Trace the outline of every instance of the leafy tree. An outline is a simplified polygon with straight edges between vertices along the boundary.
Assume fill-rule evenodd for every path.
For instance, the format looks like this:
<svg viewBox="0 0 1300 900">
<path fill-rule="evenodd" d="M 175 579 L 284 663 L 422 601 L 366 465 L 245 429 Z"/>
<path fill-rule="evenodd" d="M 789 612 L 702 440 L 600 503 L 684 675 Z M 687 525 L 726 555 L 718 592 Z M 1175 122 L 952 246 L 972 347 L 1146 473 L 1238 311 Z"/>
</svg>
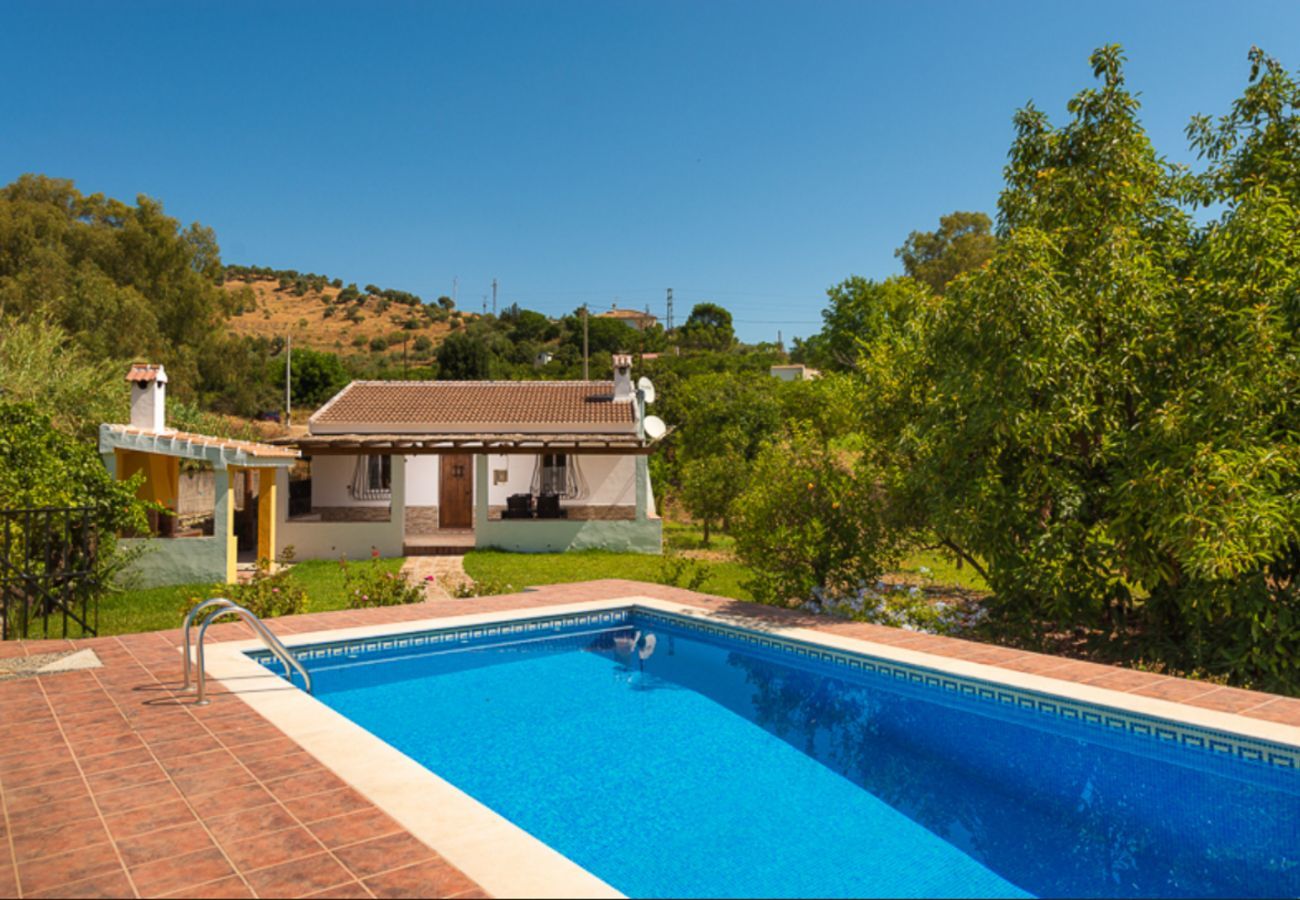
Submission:
<svg viewBox="0 0 1300 900">
<path fill-rule="evenodd" d="M 729 349 L 734 345 L 735 339 L 732 316 L 729 311 L 717 304 L 705 302 L 695 305 L 687 320 L 679 331 L 678 340 L 684 346 L 699 349 L 720 351 Z"/>
<path fill-rule="evenodd" d="M 87 442 L 96 442 L 100 423 L 125 421 L 128 414 L 127 393 L 123 388 L 124 364 L 117 361 L 97 361 L 75 344 L 59 326 L 37 320 L 17 321 L 3 318 L 0 322 L 0 402 L 31 404 L 45 414 L 59 431 Z"/>
<path fill-rule="evenodd" d="M 822 311 L 823 329 L 814 341 L 802 348 L 802 360 L 824 369 L 848 371 L 856 367 L 862 348 L 873 340 L 888 323 L 889 310 L 917 299 L 927 288 L 910 278 L 892 278 L 881 283 L 856 276 L 852 276 L 827 291 L 829 305 Z"/>
<path fill-rule="evenodd" d="M 463 332 L 456 332 L 447 336 L 437 350 L 437 359 L 440 378 L 447 380 L 476 380 L 488 378 L 490 373 L 491 355 L 486 344 L 482 339 Z"/>
<path fill-rule="evenodd" d="M 754 461 L 744 491 L 734 503 L 732 528 L 738 556 L 756 573 L 750 587 L 758 599 L 780 604 L 804 602 L 820 594 L 841 597 L 865 584 L 873 584 L 887 563 L 896 562 L 898 536 L 881 513 L 875 494 L 876 475 L 853 461 L 852 455 L 832 450 L 819 434 L 805 426 L 795 425 L 780 439 L 768 444 Z"/>
<path fill-rule="evenodd" d="M 307 349 L 293 349 L 291 364 L 292 395 L 296 403 L 311 406 L 319 406 L 336 394 L 351 380 L 339 357 L 334 354 Z M 283 367 L 277 367 L 279 372 L 279 386 L 283 390 Z"/>
<path fill-rule="evenodd" d="M 941 217 L 938 230 L 931 232 L 911 232 L 903 245 L 894 254 L 902 260 L 907 275 L 927 285 L 937 294 L 942 295 L 950 282 L 960 274 L 979 268 L 993 255 L 997 240 L 991 232 L 992 221 L 985 213 L 957 211 Z"/>
<path fill-rule="evenodd" d="M 745 460 L 731 448 L 718 454 L 702 456 L 690 459 L 682 466 L 681 476 L 682 484 L 680 496 L 691 516 L 702 524 L 702 544 L 707 547 L 710 542 L 710 533 L 713 523 L 722 520 L 725 526 L 732 505 L 744 484 L 742 476 L 746 470 Z"/>
<path fill-rule="evenodd" d="M 0 399 L 0 508 L 57 507 L 90 507 L 91 517 L 99 531 L 99 543 L 92 576 L 86 589 L 99 594 L 106 593 L 129 558 L 118 551 L 116 536 L 119 531 L 138 532 L 147 529 L 146 505 L 135 497 L 139 477 L 128 481 L 117 481 L 107 472 L 92 443 L 69 436 L 52 425 L 51 420 L 32 404 Z M 16 532 L 11 530 L 7 551 L 18 561 L 28 554 L 29 542 L 36 543 L 40 537 L 23 533 L 21 524 Z M 33 547 L 29 557 L 39 559 L 45 555 L 45 547 Z"/>
</svg>

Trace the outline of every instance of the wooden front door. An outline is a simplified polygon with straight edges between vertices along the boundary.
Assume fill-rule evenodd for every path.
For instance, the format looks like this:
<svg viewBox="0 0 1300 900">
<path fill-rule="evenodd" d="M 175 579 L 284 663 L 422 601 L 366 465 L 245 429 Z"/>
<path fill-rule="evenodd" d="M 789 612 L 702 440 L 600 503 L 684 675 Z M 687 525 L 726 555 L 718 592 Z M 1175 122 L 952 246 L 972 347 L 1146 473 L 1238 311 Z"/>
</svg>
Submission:
<svg viewBox="0 0 1300 900">
<path fill-rule="evenodd" d="M 442 454 L 441 459 L 441 474 L 439 492 L 439 523 L 441 528 L 473 528 L 473 503 L 472 456 L 468 454 Z"/>
</svg>

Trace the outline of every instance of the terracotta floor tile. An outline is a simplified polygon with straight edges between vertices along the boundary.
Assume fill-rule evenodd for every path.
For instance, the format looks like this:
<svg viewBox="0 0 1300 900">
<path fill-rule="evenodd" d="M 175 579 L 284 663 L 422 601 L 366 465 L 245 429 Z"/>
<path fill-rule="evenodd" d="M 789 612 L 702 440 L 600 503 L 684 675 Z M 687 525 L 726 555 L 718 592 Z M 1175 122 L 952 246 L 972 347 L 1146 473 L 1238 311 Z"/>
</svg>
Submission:
<svg viewBox="0 0 1300 900">
<path fill-rule="evenodd" d="M 376 808 L 364 810 L 315 822 L 307 827 L 330 849 L 404 831 L 400 825 L 388 815 Z"/>
<path fill-rule="evenodd" d="M 339 860 L 361 880 L 390 870 L 433 859 L 435 855 L 431 849 L 408 833 L 403 832 L 343 847 L 334 851 Z"/>
<path fill-rule="evenodd" d="M 339 790 L 283 800 L 284 805 L 296 816 L 305 823 L 312 822 L 348 813 L 372 808 L 372 804 L 353 789 L 346 788 Z"/>
<path fill-rule="evenodd" d="M 169 802 L 159 803 L 121 813 L 105 816 L 105 821 L 111 834 L 116 841 L 162 829 L 170 829 L 196 822 L 199 820 L 183 800 L 174 800 Z"/>
<path fill-rule="evenodd" d="M 1184 702 L 1198 696 L 1202 696 L 1212 691 L 1217 690 L 1219 686 L 1208 682 L 1201 682 L 1169 677 L 1150 685 L 1135 689 L 1132 693 L 1143 696 L 1167 700 L 1174 702 Z"/>
<path fill-rule="evenodd" d="M 303 827 L 295 826 L 288 829 L 265 833 L 234 842 L 223 842 L 222 846 L 239 870 L 245 873 L 270 866 L 275 866 L 294 860 L 317 855 L 324 849 L 319 841 Z"/>
<path fill-rule="evenodd" d="M 367 879 L 363 882 L 377 898 L 419 898 L 446 897 L 474 890 L 477 885 L 451 865 L 440 859 L 419 863 L 405 868 L 392 871 Z"/>
<path fill-rule="evenodd" d="M 187 798 L 198 814 L 205 818 L 225 815 L 275 802 L 275 798 L 261 786 L 256 784 L 246 784 L 199 795 L 191 796 Z"/>
<path fill-rule="evenodd" d="M 284 778 L 292 775 L 313 773 L 318 770 L 325 772 L 320 763 L 308 753 L 301 751 L 297 753 L 250 760 L 244 764 L 258 778 L 264 781 Z"/>
<path fill-rule="evenodd" d="M 74 757 L 61 737 L 57 738 L 42 737 L 34 741 L 24 738 L 13 738 L 6 727 L 6 738 L 24 747 L 22 752 L 0 756 L 0 780 L 9 774 L 35 767 L 44 767 L 73 761 Z"/>
<path fill-rule="evenodd" d="M 196 821 L 185 824 L 153 831 L 132 837 L 118 838 L 116 842 L 120 855 L 129 869 L 149 863 L 211 848 L 215 846 L 205 829 Z"/>
<path fill-rule="evenodd" d="M 35 765 L 0 774 L 0 785 L 6 790 L 14 790 L 41 785 L 50 782 L 80 778 L 81 772 L 76 763 L 69 756 L 57 758 L 44 764 Z"/>
<path fill-rule="evenodd" d="M 322 854 L 247 873 L 246 877 L 258 896 L 263 898 L 298 897 L 344 884 L 353 880 L 347 870 L 327 854 Z"/>
<path fill-rule="evenodd" d="M 128 750 L 143 748 L 144 744 L 134 732 L 129 732 L 103 738 L 79 739 L 73 734 L 69 734 L 68 741 L 72 748 L 75 755 L 80 759 L 85 759 Z"/>
<path fill-rule="evenodd" d="M 161 860 L 130 868 L 130 874 L 142 896 L 152 896 L 179 891 L 209 882 L 213 882 L 235 874 L 225 856 L 214 847 L 187 854 Z"/>
<path fill-rule="evenodd" d="M 190 725 L 183 725 L 186 729 L 191 731 L 190 735 L 168 740 L 155 740 L 149 735 L 149 746 L 157 758 L 165 763 L 182 758 L 188 758 L 223 748 L 216 738 L 207 734 L 193 734 Z"/>
<path fill-rule="evenodd" d="M 1269 695 L 1228 687 L 1222 687 L 1218 690 L 1194 697 L 1187 701 L 1189 705 L 1232 713 L 1241 713 L 1251 708 L 1260 706 L 1272 699 Z"/>
<path fill-rule="evenodd" d="M 1300 727 L 1300 699 L 1294 698 L 1280 698 L 1248 710 L 1242 714 L 1249 717 Z"/>
<path fill-rule="evenodd" d="M 1158 684 L 1163 681 L 1165 676 L 1133 670 L 1123 669 L 1118 669 L 1090 679 L 1086 682 L 1089 686 L 1127 692 Z M 1053 673 L 1052 677 L 1059 677 Z"/>
<path fill-rule="evenodd" d="M 340 790 L 349 786 L 336 776 L 321 767 L 320 771 L 266 781 L 267 786 L 280 800 L 287 800 L 308 795 Z"/>
<path fill-rule="evenodd" d="M 109 841 L 109 835 L 97 818 L 69 822 L 46 830 L 16 834 L 13 838 L 13 854 L 20 863 L 57 855 Z"/>
<path fill-rule="evenodd" d="M 228 844 L 286 829 L 298 827 L 299 822 L 278 803 L 271 803 L 222 816 L 205 818 L 204 823 L 216 839 L 223 844 Z"/>
<path fill-rule="evenodd" d="M 73 798 L 46 804 L 19 815 L 10 810 L 10 830 L 14 836 L 50 829 L 75 822 L 98 818 L 99 813 L 88 793 Z"/>
<path fill-rule="evenodd" d="M 165 898 L 199 898 L 199 900 L 239 900 L 255 896 L 240 876 L 230 876 L 219 880 L 189 887 L 180 891 L 161 895 Z"/>
<path fill-rule="evenodd" d="M 89 775 L 86 779 L 93 794 L 102 794 L 130 787 L 137 787 L 168 780 L 167 773 L 156 763 L 151 761 L 144 764 L 123 768 L 117 768 Z"/>
<path fill-rule="evenodd" d="M 25 892 L 24 896 L 28 898 L 65 898 L 74 897 L 80 900 L 112 900 L 112 898 L 133 898 L 134 894 L 131 884 L 125 872 L 120 867 L 115 871 L 107 872 L 87 879 L 60 886 L 44 892 Z"/>
<path fill-rule="evenodd" d="M 72 801 L 83 798 L 89 799 L 89 791 L 80 775 L 19 789 L 5 788 L 5 805 L 11 817 L 18 817 L 22 814 L 31 811 L 37 812 L 56 803 Z"/>
<path fill-rule="evenodd" d="M 327 900 L 327 898 L 337 898 L 337 900 L 369 900 L 374 896 L 359 882 L 350 882 L 318 892 L 307 895 L 307 900 Z"/>
<path fill-rule="evenodd" d="M 95 800 L 103 814 L 107 816 L 181 799 L 181 795 L 171 783 L 163 781 L 108 792 L 95 794 Z"/>
<path fill-rule="evenodd" d="M 122 871 L 122 866 L 117 854 L 111 843 L 105 842 L 94 845 L 39 859 L 18 863 L 18 872 L 24 893 L 44 891 L 67 884 Z"/>
<path fill-rule="evenodd" d="M 177 788 L 187 796 L 196 796 L 222 790 L 228 790 L 254 783 L 255 779 L 244 767 L 236 764 L 218 769 L 193 771 L 181 773 L 174 773 L 171 777 Z"/>
<path fill-rule="evenodd" d="M 109 754 L 80 759 L 79 762 L 87 777 L 121 768 L 127 768 L 155 762 L 153 758 L 145 746 L 141 746 L 136 748 Z"/>
</svg>

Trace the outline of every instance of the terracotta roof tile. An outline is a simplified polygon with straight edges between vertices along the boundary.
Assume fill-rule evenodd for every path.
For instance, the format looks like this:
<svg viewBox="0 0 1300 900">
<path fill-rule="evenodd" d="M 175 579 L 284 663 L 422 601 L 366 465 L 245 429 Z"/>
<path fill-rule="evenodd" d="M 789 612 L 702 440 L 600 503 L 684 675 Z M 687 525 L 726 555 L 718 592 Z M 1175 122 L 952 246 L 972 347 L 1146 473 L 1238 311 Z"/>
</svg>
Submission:
<svg viewBox="0 0 1300 900">
<path fill-rule="evenodd" d="M 125 378 L 129 382 L 143 382 L 159 380 L 166 382 L 167 378 L 162 365 L 157 364 L 133 363 Z"/>
<path fill-rule="evenodd" d="M 165 438 L 174 442 L 239 451 L 255 457 L 293 458 L 299 456 L 296 449 L 284 446 L 178 431 L 166 431 L 160 432 L 127 425 L 110 425 L 110 429 L 123 434 L 148 436 Z"/>
<path fill-rule="evenodd" d="M 635 404 L 612 402 L 613 382 L 454 382 L 390 382 L 356 381 L 351 384 L 311 417 L 312 424 L 419 425 L 425 427 L 468 424 L 525 426 L 532 425 L 594 425 L 633 426 Z"/>
</svg>

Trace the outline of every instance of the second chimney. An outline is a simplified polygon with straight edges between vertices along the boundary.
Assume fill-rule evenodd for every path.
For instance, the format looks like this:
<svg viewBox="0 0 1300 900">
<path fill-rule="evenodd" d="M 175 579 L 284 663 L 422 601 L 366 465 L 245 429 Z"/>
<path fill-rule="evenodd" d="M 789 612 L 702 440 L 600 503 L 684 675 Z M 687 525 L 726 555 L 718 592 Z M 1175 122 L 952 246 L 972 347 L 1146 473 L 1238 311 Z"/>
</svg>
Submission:
<svg viewBox="0 0 1300 900">
<path fill-rule="evenodd" d="M 614 387 L 613 396 L 614 402 L 630 402 L 633 398 L 632 382 L 631 378 L 632 358 L 630 354 L 613 354 Z"/>
<path fill-rule="evenodd" d="M 132 427 L 151 432 L 162 432 L 166 431 L 165 420 L 165 397 L 167 377 L 162 365 L 135 363 L 125 378 L 131 385 L 131 414 L 130 423 Z"/>
</svg>

